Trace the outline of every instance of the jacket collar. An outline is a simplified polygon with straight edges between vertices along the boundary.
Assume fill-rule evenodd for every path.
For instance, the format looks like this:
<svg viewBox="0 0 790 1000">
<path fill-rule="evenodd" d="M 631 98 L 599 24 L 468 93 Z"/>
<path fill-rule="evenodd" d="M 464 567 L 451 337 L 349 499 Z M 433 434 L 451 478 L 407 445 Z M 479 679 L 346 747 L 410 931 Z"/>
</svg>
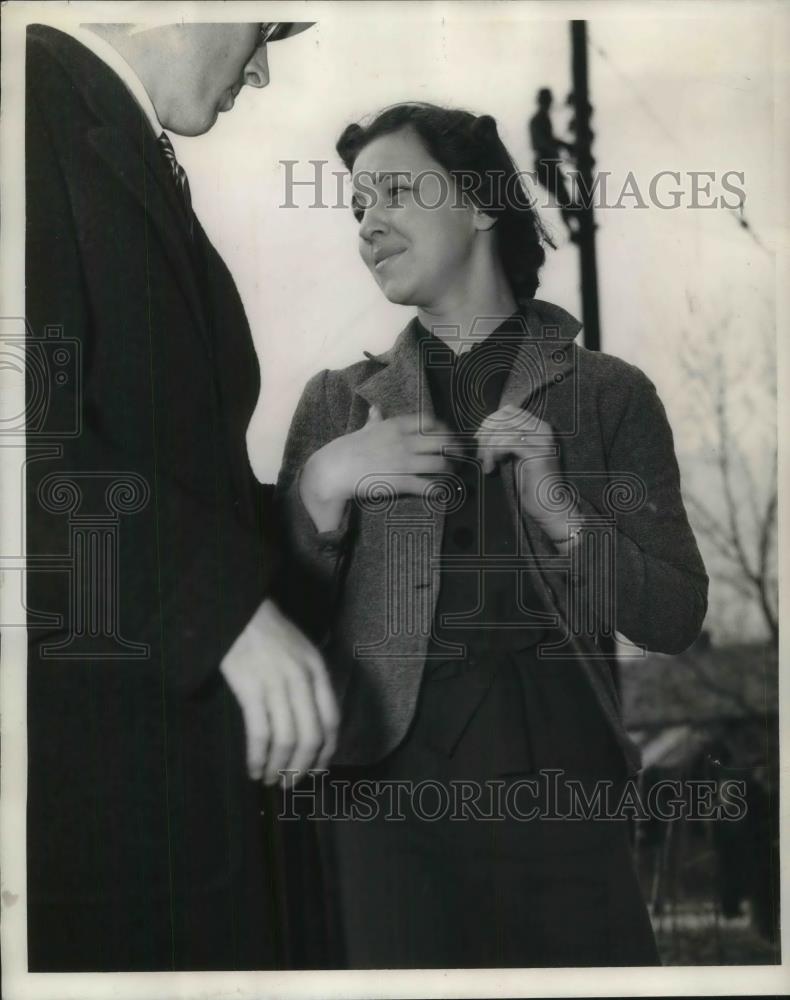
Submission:
<svg viewBox="0 0 790 1000">
<path fill-rule="evenodd" d="M 424 362 L 424 353 L 428 343 L 419 336 L 416 317 L 402 331 L 391 349 L 380 355 L 366 355 L 372 360 L 384 366 L 357 387 L 356 392 L 371 405 L 377 405 L 385 417 L 421 412 L 432 417 L 434 413 Z"/>
<path fill-rule="evenodd" d="M 540 300 L 533 299 L 520 301 L 520 310 L 526 321 L 525 335 L 504 387 L 500 405 L 528 405 L 530 399 L 540 395 L 553 384 L 560 382 L 573 370 L 576 352 L 573 341 L 581 329 L 580 322 L 559 306 Z M 368 354 L 368 358 L 384 366 L 356 388 L 356 392 L 371 405 L 377 405 L 385 417 L 421 412 L 433 416 L 433 410 L 424 362 L 425 341 L 419 337 L 416 318 L 405 327 L 390 350 L 379 355 Z"/>
<path fill-rule="evenodd" d="M 62 25 L 59 30 L 73 38 L 90 51 L 116 74 L 137 102 L 148 120 L 154 135 L 158 136 L 163 130 L 152 101 L 135 69 L 111 44 L 98 34 L 81 26 Z"/>
</svg>

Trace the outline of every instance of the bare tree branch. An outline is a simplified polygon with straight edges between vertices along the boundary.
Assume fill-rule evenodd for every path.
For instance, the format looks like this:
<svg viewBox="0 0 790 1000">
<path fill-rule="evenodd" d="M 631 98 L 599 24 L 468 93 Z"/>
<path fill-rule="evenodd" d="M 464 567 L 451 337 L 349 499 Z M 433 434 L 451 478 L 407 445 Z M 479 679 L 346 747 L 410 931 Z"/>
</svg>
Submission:
<svg viewBox="0 0 790 1000">
<path fill-rule="evenodd" d="M 717 351 L 714 362 L 716 385 L 716 420 L 719 431 L 720 445 L 718 453 L 719 466 L 725 499 L 726 512 L 729 525 L 729 535 L 740 565 L 745 575 L 751 579 L 756 579 L 756 571 L 751 565 L 744 546 L 738 515 L 738 505 L 734 496 L 731 478 L 731 444 L 727 412 L 728 402 L 727 387 L 721 354 Z"/>
<path fill-rule="evenodd" d="M 704 503 L 691 493 L 686 492 L 686 504 L 696 515 L 695 519 L 697 530 L 708 539 L 725 558 L 737 564 L 738 560 L 737 552 L 727 527 L 721 525 L 720 521 L 708 510 Z"/>
<path fill-rule="evenodd" d="M 725 317 L 719 322 L 708 326 L 705 336 L 688 337 L 680 362 L 693 391 L 689 394 L 696 412 L 702 411 L 700 431 L 711 443 L 713 464 L 720 486 L 718 498 L 722 510 L 718 512 L 698 495 L 684 491 L 689 512 L 700 535 L 731 569 L 717 570 L 717 576 L 737 594 L 754 602 L 760 610 L 774 646 L 778 643 L 777 583 L 773 567 L 778 495 L 775 444 L 770 454 L 769 485 L 759 485 L 745 447 L 744 434 L 748 433 L 749 455 L 766 443 L 761 429 L 770 416 L 766 417 L 766 399 L 775 398 L 775 359 L 771 350 L 773 327 L 769 320 L 758 332 L 763 351 L 747 350 L 736 368 L 727 366 L 721 345 L 730 317 Z M 754 385 L 759 386 L 759 398 L 751 391 Z M 707 448 L 700 457 L 707 462 Z"/>
<path fill-rule="evenodd" d="M 728 686 L 722 684 L 711 676 L 710 672 L 705 669 L 702 661 L 694 655 L 690 655 L 685 660 L 691 674 L 709 691 L 729 701 L 743 712 L 750 713 L 755 710 L 755 706 L 740 692 Z"/>
</svg>

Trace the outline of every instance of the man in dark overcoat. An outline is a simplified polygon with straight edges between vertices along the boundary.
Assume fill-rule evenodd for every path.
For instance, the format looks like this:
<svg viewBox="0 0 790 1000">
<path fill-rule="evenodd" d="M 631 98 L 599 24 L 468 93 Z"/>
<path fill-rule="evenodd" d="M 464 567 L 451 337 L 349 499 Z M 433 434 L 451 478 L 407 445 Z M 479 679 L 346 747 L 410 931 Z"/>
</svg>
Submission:
<svg viewBox="0 0 790 1000">
<path fill-rule="evenodd" d="M 276 564 L 267 493 L 252 474 L 244 436 L 259 393 L 259 369 L 244 309 L 231 276 L 194 215 L 188 181 L 167 134 L 203 135 L 244 87 L 268 84 L 267 45 L 309 25 L 238 24 L 97 25 L 64 31 L 36 24 L 28 29 L 26 72 L 26 304 L 28 325 L 27 590 L 29 636 L 28 687 L 27 913 L 30 971 L 83 971 L 268 968 L 281 964 L 283 934 L 278 863 L 261 821 L 261 781 L 274 785 L 281 767 L 300 771 L 329 757 L 333 745 L 336 711 L 321 656 L 271 599 Z"/>
</svg>

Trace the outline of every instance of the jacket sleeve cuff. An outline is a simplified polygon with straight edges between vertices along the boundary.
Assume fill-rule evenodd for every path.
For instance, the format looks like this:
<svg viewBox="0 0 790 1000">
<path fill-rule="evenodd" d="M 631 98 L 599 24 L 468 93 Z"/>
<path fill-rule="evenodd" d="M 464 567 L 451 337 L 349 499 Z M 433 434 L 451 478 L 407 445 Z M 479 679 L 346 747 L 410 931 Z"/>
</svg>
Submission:
<svg viewBox="0 0 790 1000">
<path fill-rule="evenodd" d="M 300 487 L 301 470 L 291 484 L 287 496 L 287 529 L 292 543 L 298 551 L 309 557 L 315 555 L 338 556 L 349 529 L 351 503 L 346 504 L 341 521 L 337 528 L 325 531 L 318 530 L 302 499 Z"/>
</svg>

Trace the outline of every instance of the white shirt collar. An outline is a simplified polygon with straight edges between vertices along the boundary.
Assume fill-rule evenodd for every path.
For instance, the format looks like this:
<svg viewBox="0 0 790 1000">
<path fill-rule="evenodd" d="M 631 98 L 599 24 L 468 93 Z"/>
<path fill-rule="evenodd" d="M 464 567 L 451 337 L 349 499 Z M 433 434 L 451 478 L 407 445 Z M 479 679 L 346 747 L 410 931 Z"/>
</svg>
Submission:
<svg viewBox="0 0 790 1000">
<path fill-rule="evenodd" d="M 121 80 L 138 103 L 147 118 L 156 137 L 160 135 L 163 130 L 150 97 L 138 75 L 132 67 L 108 41 L 91 31 L 80 26 L 66 27 L 59 25 L 59 29 L 68 34 L 87 48 L 111 69 Z"/>
</svg>

